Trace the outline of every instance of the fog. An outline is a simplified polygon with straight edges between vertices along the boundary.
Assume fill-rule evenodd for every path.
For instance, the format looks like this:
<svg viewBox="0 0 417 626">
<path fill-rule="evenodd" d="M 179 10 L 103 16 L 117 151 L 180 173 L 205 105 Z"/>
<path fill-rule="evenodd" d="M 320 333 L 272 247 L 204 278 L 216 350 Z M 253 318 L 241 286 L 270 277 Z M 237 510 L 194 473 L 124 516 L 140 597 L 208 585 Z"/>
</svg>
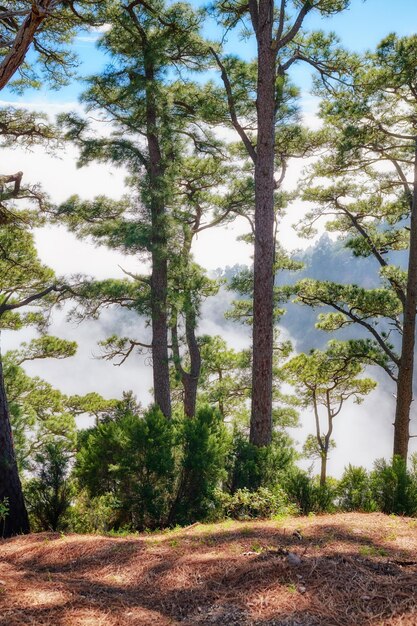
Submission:
<svg viewBox="0 0 417 626">
<path fill-rule="evenodd" d="M 148 355 L 132 354 L 121 367 L 102 359 L 98 342 L 115 333 L 144 341 L 149 337 L 149 330 L 141 319 L 133 313 L 112 309 L 105 311 L 99 319 L 77 324 L 66 319 L 66 309 L 53 313 L 50 334 L 77 341 L 78 349 L 76 356 L 65 360 L 44 360 L 25 364 L 28 374 L 40 376 L 67 394 L 82 394 L 96 390 L 106 398 L 121 397 L 123 391 L 132 390 L 143 406 L 151 401 L 152 373 Z M 379 378 L 379 386 L 361 405 L 347 404 L 335 421 L 334 437 L 338 447 L 330 454 L 329 473 L 338 477 L 347 463 L 370 467 L 376 458 L 390 456 L 393 430 L 394 400 L 390 381 L 374 367 L 369 375 Z M 76 192 L 83 198 L 91 198 L 101 193 L 118 199 L 125 191 L 123 169 L 117 170 L 101 165 L 77 169 L 75 148 L 67 147 L 63 155 L 46 154 L 42 148 L 35 147 L 32 151 L 3 150 L 8 172 L 24 170 L 24 182 L 39 182 L 57 204 Z M 101 279 L 125 276 L 123 269 L 133 272 L 147 271 L 143 260 L 95 246 L 90 241 L 79 241 L 63 227 L 49 226 L 35 231 L 35 236 L 40 258 L 61 276 L 81 273 Z M 236 239 L 247 230 L 245 221 L 238 221 L 232 225 L 203 231 L 196 240 L 194 251 L 196 260 L 209 271 L 234 265 L 251 263 L 251 248 L 245 243 Z M 235 295 L 221 288 L 221 293 L 205 302 L 198 333 L 222 336 L 230 346 L 239 349 L 250 346 L 250 329 L 224 319 L 224 314 Z M 314 329 L 314 314 L 308 322 L 313 330 L 309 335 L 310 345 L 306 345 L 306 318 L 299 308 L 293 307 L 287 317 L 282 319 L 283 331 L 292 339 L 296 351 L 319 347 L 331 337 L 322 333 L 320 341 Z M 295 203 L 288 211 L 280 226 L 280 241 L 290 250 L 306 247 L 311 244 L 298 238 L 292 226 L 302 215 L 305 208 L 301 203 Z M 300 428 L 290 430 L 300 448 L 307 434 L 314 432 L 313 415 L 308 411 L 302 411 Z M 2 353 L 35 335 L 28 329 L 18 332 L 2 331 Z M 293 162 L 285 185 L 290 189 L 296 186 L 302 167 L 301 162 Z M 69 110 L 79 107 L 73 103 L 50 105 L 43 103 L 39 108 L 54 114 L 63 110 Z M 81 418 L 79 426 L 88 426 L 88 420 Z M 412 439 L 412 451 L 417 449 L 416 439 Z M 304 461 L 303 465 L 308 466 L 311 462 Z"/>
</svg>

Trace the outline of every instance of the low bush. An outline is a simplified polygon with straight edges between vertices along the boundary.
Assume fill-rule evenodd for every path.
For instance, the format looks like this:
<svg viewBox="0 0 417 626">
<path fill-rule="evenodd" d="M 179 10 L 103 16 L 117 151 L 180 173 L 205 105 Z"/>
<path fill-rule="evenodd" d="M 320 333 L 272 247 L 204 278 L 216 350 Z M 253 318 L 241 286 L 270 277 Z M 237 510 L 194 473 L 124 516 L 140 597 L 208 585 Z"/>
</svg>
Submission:
<svg viewBox="0 0 417 626">
<path fill-rule="evenodd" d="M 216 489 L 226 478 L 225 462 L 230 446 L 230 438 L 221 415 L 215 408 L 205 405 L 197 409 L 196 415 L 193 419 L 183 418 L 179 424 L 178 435 L 181 448 L 181 458 L 178 469 L 179 474 L 175 500 L 172 505 L 169 520 L 170 525 L 192 523 L 197 520 L 202 520 L 209 516 L 214 505 Z"/>
<path fill-rule="evenodd" d="M 67 523 L 66 519 L 74 492 L 72 483 L 69 478 L 70 452 L 64 448 L 62 444 L 55 442 L 48 442 L 36 454 L 33 466 L 34 477 L 27 480 L 24 486 L 24 490 L 28 511 L 31 521 L 32 528 L 36 530 L 50 530 L 54 531 L 66 528 Z"/>
<path fill-rule="evenodd" d="M 261 487 L 255 491 L 251 491 L 245 488 L 237 490 L 234 494 L 229 494 L 218 490 L 217 497 L 218 506 L 217 510 L 218 518 L 230 518 L 238 520 L 247 520 L 257 518 L 268 518 L 296 513 L 296 507 L 290 504 L 287 496 L 282 488 L 276 487 L 273 491 L 265 487 Z"/>
<path fill-rule="evenodd" d="M 311 513 L 331 513 L 337 511 L 337 480 L 328 477 L 325 485 L 320 485 L 318 477 L 311 477 L 310 474 L 298 468 L 294 468 L 285 475 L 284 474 L 283 486 L 291 502 L 297 507 L 299 514 L 304 515 Z"/>
<path fill-rule="evenodd" d="M 261 447 L 255 446 L 248 441 L 247 436 L 238 430 L 234 433 L 229 464 L 229 477 L 228 481 L 229 491 L 233 493 L 240 489 L 247 489 L 254 491 L 261 487 L 272 489 L 280 482 L 280 477 L 286 472 L 293 467 L 296 454 L 291 439 L 283 432 L 274 432 L 271 446 Z"/>
<path fill-rule="evenodd" d="M 411 516 L 417 514 L 417 473 L 413 471 L 414 467 L 413 462 L 411 471 L 407 470 L 404 460 L 400 457 L 395 457 L 390 463 L 383 459 L 376 461 L 373 470 L 370 475 L 371 491 L 378 510 L 390 514 L 409 515 Z"/>
<path fill-rule="evenodd" d="M 175 456 L 176 450 L 176 429 L 174 421 L 166 419 L 158 408 L 152 406 L 143 416 L 135 415 L 129 412 L 115 420 L 105 422 L 91 429 L 83 438 L 83 444 L 77 456 L 76 472 L 81 488 L 85 489 L 91 498 L 105 496 L 105 509 L 109 508 L 108 514 L 113 521 L 113 529 L 130 528 L 134 530 L 142 530 L 146 528 L 160 528 L 168 523 L 168 517 L 175 492 L 176 470 Z"/>
<path fill-rule="evenodd" d="M 338 492 L 340 508 L 345 511 L 357 511 L 370 512 L 376 510 L 377 505 L 373 498 L 370 478 L 368 472 L 362 467 L 355 467 L 350 464 L 345 470 L 339 483 Z"/>
<path fill-rule="evenodd" d="M 121 502 L 111 493 L 109 493 L 94 497 L 90 497 L 86 490 L 80 490 L 77 495 L 69 512 L 68 521 L 68 531 L 79 533 L 106 533 L 120 526 L 119 519 Z"/>
</svg>

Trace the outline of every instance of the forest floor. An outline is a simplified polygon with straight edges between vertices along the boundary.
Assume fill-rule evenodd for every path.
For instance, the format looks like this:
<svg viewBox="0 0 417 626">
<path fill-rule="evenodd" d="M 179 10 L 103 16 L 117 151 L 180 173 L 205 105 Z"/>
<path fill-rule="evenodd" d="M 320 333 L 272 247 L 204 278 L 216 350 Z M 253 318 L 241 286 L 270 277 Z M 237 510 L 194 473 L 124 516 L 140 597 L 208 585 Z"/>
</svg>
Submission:
<svg viewBox="0 0 417 626">
<path fill-rule="evenodd" d="M 298 518 L 287 518 L 277 521 L 230 522 L 208 525 L 199 524 L 188 528 L 157 534 L 145 534 L 120 537 L 50 533 L 35 534 L 0 541 L 0 624 L 6 626 L 36 625 L 71 626 L 189 625 L 256 626 L 382 626 L 417 625 L 417 520 L 377 514 L 359 514 L 354 513 Z"/>
</svg>

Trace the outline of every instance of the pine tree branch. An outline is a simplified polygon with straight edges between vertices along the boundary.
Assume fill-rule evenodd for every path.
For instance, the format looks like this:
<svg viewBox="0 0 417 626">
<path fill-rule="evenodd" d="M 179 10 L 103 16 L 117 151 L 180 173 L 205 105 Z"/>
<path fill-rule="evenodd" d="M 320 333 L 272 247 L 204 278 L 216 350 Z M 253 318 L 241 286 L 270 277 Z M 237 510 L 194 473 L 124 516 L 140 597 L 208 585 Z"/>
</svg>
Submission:
<svg viewBox="0 0 417 626">
<path fill-rule="evenodd" d="M 256 151 L 245 131 L 239 121 L 237 116 L 235 102 L 230 81 L 226 69 L 219 56 L 211 46 L 210 50 L 221 72 L 221 76 L 226 92 L 230 116 L 234 128 L 242 140 L 251 159 L 255 164 L 257 158 Z"/>
</svg>

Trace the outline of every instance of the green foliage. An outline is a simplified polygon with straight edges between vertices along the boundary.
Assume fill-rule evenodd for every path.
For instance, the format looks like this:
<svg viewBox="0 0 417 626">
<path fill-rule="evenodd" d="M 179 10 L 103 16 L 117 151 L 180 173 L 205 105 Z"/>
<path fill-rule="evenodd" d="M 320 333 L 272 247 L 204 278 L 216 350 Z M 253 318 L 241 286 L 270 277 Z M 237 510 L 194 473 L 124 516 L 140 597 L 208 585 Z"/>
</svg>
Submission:
<svg viewBox="0 0 417 626">
<path fill-rule="evenodd" d="M 33 234 L 27 229 L 13 224 L 2 224 L 0 231 L 0 248 L 2 252 L 0 259 L 0 316 L 2 329 L 18 330 L 27 325 L 34 325 L 39 328 L 43 328 L 47 321 L 44 313 L 40 307 L 40 294 L 47 296 L 45 289 L 50 290 L 51 294 L 58 290 L 53 271 L 40 262 L 37 254 Z M 19 218 L 26 221 L 29 217 L 19 212 Z M 2 206 L 0 202 L 0 215 L 1 217 Z"/>
<path fill-rule="evenodd" d="M 100 20 L 93 10 L 93 4 L 88 0 L 76 0 L 72 2 L 62 2 L 56 3 L 48 1 L 39 6 L 32 3 L 13 0 L 2 7 L 2 11 L 10 12 L 9 17 L 0 21 L 0 61 L 5 64 L 7 57 L 14 56 L 18 59 L 7 87 L 20 94 L 27 88 L 38 88 L 46 81 L 53 90 L 66 85 L 75 74 L 75 70 L 78 64 L 77 58 L 72 51 L 70 45 L 79 29 L 100 24 Z M 23 54 L 20 61 L 20 52 L 25 52 L 26 38 L 32 30 L 32 26 L 28 27 L 28 23 L 39 24 L 31 38 L 30 54 Z M 16 52 L 10 56 L 10 47 Z"/>
<path fill-rule="evenodd" d="M 228 347 L 225 341 L 219 336 L 206 336 L 200 338 L 201 369 L 199 382 L 201 390 L 199 396 L 201 401 L 217 407 L 225 420 L 244 412 L 246 404 L 250 391 L 250 355 L 247 350 L 237 351 Z"/>
<path fill-rule="evenodd" d="M 71 341 L 48 335 L 43 335 L 33 339 L 29 342 L 22 342 L 18 350 L 8 352 L 8 357 L 15 363 L 19 365 L 27 361 L 52 358 L 57 359 L 63 359 L 75 355 L 77 348 L 77 342 Z"/>
<path fill-rule="evenodd" d="M 102 534 L 119 527 L 119 504 L 117 499 L 111 492 L 100 496 L 91 497 L 86 489 L 78 489 L 68 516 L 68 528 L 71 532 L 82 533 L 97 533 Z"/>
<path fill-rule="evenodd" d="M 385 513 L 392 513 L 402 515 L 415 515 L 417 512 L 417 476 L 413 467 L 413 471 L 407 471 L 406 464 L 402 458 L 397 456 L 389 463 L 383 459 L 376 460 L 373 470 L 370 475 L 372 497 L 375 501 L 378 509 Z"/>
<path fill-rule="evenodd" d="M 182 446 L 182 456 L 180 468 L 180 478 L 176 498 L 170 516 L 170 523 L 188 523 L 207 517 L 215 499 L 215 491 L 226 477 L 225 464 L 226 456 L 230 447 L 230 439 L 220 413 L 207 405 L 198 408 L 194 419 L 182 419 L 179 436 Z"/>
<path fill-rule="evenodd" d="M 225 459 L 231 442 L 219 412 L 207 406 L 198 408 L 195 419 L 180 417 L 168 421 L 155 406 L 140 416 L 129 411 L 99 424 L 82 435 L 77 460 L 76 473 L 81 487 L 85 489 L 90 498 L 105 498 L 99 501 L 103 509 L 103 515 L 96 523 L 85 502 L 78 505 L 81 517 L 86 519 L 88 524 L 139 530 L 157 528 L 178 523 L 188 523 L 208 516 L 215 500 L 215 492 L 225 478 Z"/>
<path fill-rule="evenodd" d="M 314 477 L 312 480 L 312 512 L 317 513 L 334 513 L 337 509 L 337 504 L 338 482 L 336 479 L 329 477 L 324 485 L 320 484 L 319 477 Z"/>
<path fill-rule="evenodd" d="M 313 500 L 311 479 L 307 472 L 303 471 L 298 468 L 294 468 L 284 476 L 284 488 L 291 502 L 293 502 L 296 506 L 301 515 L 307 515 L 313 510 Z"/>
<path fill-rule="evenodd" d="M 351 511 L 359 511 L 370 512 L 375 510 L 376 504 L 372 497 L 371 481 L 368 473 L 363 467 L 356 467 L 350 465 L 345 469 L 338 486 L 339 505 L 342 510 Z"/>
<path fill-rule="evenodd" d="M 295 459 L 295 452 L 291 440 L 285 433 L 274 431 L 271 445 L 261 448 L 250 443 L 242 432 L 236 430 L 234 434 L 233 445 L 231 453 L 228 484 L 232 493 L 245 488 L 254 491 L 261 487 L 274 489 L 280 480 L 280 476 L 291 468 Z"/>
<path fill-rule="evenodd" d="M 73 492 L 73 487 L 68 477 L 69 471 L 70 455 L 60 443 L 48 442 L 40 449 L 36 455 L 33 469 L 34 477 L 29 479 L 24 486 L 24 491 L 29 514 L 32 519 L 32 526 L 39 530 L 57 530 L 65 528 L 65 518 L 71 503 Z"/>
<path fill-rule="evenodd" d="M 293 468 L 290 472 L 286 473 L 283 478 L 283 487 L 287 494 L 289 499 L 297 508 L 301 515 L 307 515 L 312 512 L 317 513 L 330 513 L 335 512 L 336 508 L 337 494 L 337 481 L 334 479 L 328 479 L 324 485 L 321 485 L 318 477 L 313 478 L 306 472 L 297 468 Z"/>
<path fill-rule="evenodd" d="M 113 503 L 113 511 L 116 517 L 115 528 L 128 527 L 136 530 L 166 526 L 175 487 L 175 453 L 176 433 L 174 423 L 166 419 L 158 408 L 152 407 L 141 416 L 128 412 L 117 419 L 98 424 L 95 428 L 89 429 L 82 439 L 82 446 L 77 455 L 76 473 L 81 487 L 85 487 L 91 497 L 108 496 Z"/>
<path fill-rule="evenodd" d="M 11 425 L 13 434 L 15 454 L 19 469 L 30 469 L 37 453 L 47 443 L 62 443 L 67 450 L 75 450 L 76 434 L 76 426 L 74 416 L 68 406 L 68 400 L 66 396 L 46 382 L 38 377 L 30 377 L 16 361 L 21 350 L 6 353 L 3 360 L 3 369 L 7 396 L 9 405 Z"/>
<path fill-rule="evenodd" d="M 7 516 L 9 515 L 9 508 L 8 497 L 4 498 L 0 501 L 0 528 L 2 528 L 1 537 L 3 536 L 3 525 Z"/>
<path fill-rule="evenodd" d="M 247 520 L 257 518 L 269 518 L 277 516 L 289 515 L 296 512 L 296 508 L 289 503 L 287 495 L 282 488 L 277 485 L 272 490 L 262 486 L 253 492 L 246 488 L 239 489 L 232 494 L 227 493 L 223 491 L 218 491 L 217 496 L 217 519 L 230 518 L 240 520 Z"/>
</svg>

